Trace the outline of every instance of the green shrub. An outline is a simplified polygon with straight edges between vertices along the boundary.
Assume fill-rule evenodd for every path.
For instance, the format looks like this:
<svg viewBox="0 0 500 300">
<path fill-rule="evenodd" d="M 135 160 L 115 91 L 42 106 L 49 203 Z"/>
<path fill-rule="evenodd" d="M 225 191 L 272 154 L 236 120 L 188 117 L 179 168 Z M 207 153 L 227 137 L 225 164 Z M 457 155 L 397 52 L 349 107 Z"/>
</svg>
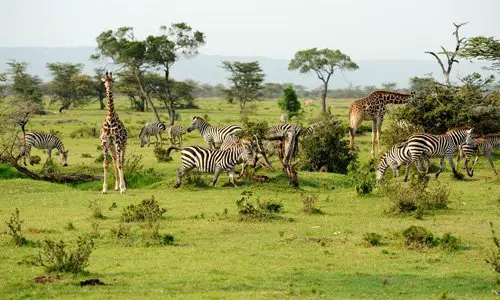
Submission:
<svg viewBox="0 0 500 300">
<path fill-rule="evenodd" d="M 172 157 L 167 154 L 167 150 L 164 149 L 160 147 L 155 147 L 154 150 L 154 154 L 156 157 L 158 162 L 167 162 L 172 161 Z"/>
<path fill-rule="evenodd" d="M 30 244 L 30 240 L 29 242 L 23 235 L 22 230 L 22 223 L 25 221 L 20 219 L 20 211 L 17 207 L 11 215 L 10 220 L 5 222 L 8 228 L 8 230 L 7 234 L 11 236 L 16 246 L 22 246 Z"/>
<path fill-rule="evenodd" d="M 81 157 L 84 158 L 92 158 L 91 154 L 86 153 L 82 153 Z"/>
<path fill-rule="evenodd" d="M 404 121 L 399 121 L 395 120 L 395 121 L 390 122 L 382 134 L 384 138 L 382 139 L 384 146 L 385 144 L 389 150 L 393 146 L 404 141 L 408 139 L 412 134 L 420 132 L 424 132 L 424 128 L 421 126 L 414 125 L 408 122 Z"/>
<path fill-rule="evenodd" d="M 66 226 L 63 228 L 69 231 L 72 231 L 76 229 L 73 223 L 74 222 L 68 222 Z"/>
<path fill-rule="evenodd" d="M 59 175 L 60 173 L 60 167 L 51 159 L 47 159 L 40 172 L 41 175 L 44 176 L 52 176 Z"/>
<path fill-rule="evenodd" d="M 102 163 L 104 161 L 104 157 L 102 152 L 94 161 L 94 162 L 98 163 Z M 109 155 L 109 151 L 107 155 L 108 160 L 110 163 L 111 165 L 112 159 L 112 158 L 110 154 Z"/>
<path fill-rule="evenodd" d="M 145 221 L 152 222 L 157 220 L 161 218 L 166 211 L 164 208 L 160 208 L 159 203 L 155 200 L 154 196 L 151 196 L 151 199 L 146 199 L 137 205 L 132 204 L 123 209 L 122 216 L 122 220 L 125 222 L 130 222 Z"/>
<path fill-rule="evenodd" d="M 127 173 L 136 173 L 140 172 L 144 169 L 144 165 L 142 163 L 143 156 L 140 154 L 131 153 L 133 154 L 128 155 L 126 159 L 125 160 L 124 171 Z"/>
<path fill-rule="evenodd" d="M 198 170 L 194 169 L 185 174 L 184 177 L 184 181 L 186 185 L 202 188 L 203 187 L 207 187 L 209 186 L 205 181 L 203 178 L 203 173 Z"/>
<path fill-rule="evenodd" d="M 300 159 L 301 163 L 300 168 L 307 171 L 317 171 L 322 170 L 330 172 L 346 174 L 348 171 L 348 166 L 352 163 L 356 161 L 356 156 L 355 152 L 349 151 L 347 143 L 344 137 L 344 130 L 341 124 L 328 120 L 319 121 L 324 123 L 320 126 L 316 127 L 312 134 L 304 136 L 300 145 Z"/>
<path fill-rule="evenodd" d="M 318 196 L 316 195 L 309 195 L 303 194 L 302 193 L 301 198 L 303 205 L 303 207 L 301 211 L 306 214 L 323 214 L 323 212 L 319 209 L 315 207 L 315 206 L 318 201 Z"/>
<path fill-rule="evenodd" d="M 96 127 L 81 127 L 76 130 L 70 133 L 70 137 L 73 138 L 78 138 L 91 137 L 95 138 L 99 137 L 100 133 L 100 129 L 99 131 Z"/>
<path fill-rule="evenodd" d="M 102 213 L 102 209 L 98 202 L 95 200 L 91 201 L 89 201 L 89 203 L 88 207 L 91 211 L 92 213 L 92 217 L 98 219 L 103 219 L 104 217 L 104 215 Z"/>
<path fill-rule="evenodd" d="M 283 91 L 282 97 L 278 100 L 278 105 L 281 109 L 287 113 L 289 117 L 299 114 L 299 113 L 301 109 L 301 104 L 297 97 L 297 95 L 295 91 L 292 86 L 287 86 Z"/>
<path fill-rule="evenodd" d="M 84 271 L 84 269 L 87 265 L 94 246 L 93 240 L 88 236 L 78 236 L 77 243 L 75 250 L 67 250 L 66 245 L 63 241 L 55 242 L 49 239 L 45 239 L 42 243 L 41 249 L 38 255 L 31 263 L 34 265 L 42 267 L 48 272 L 58 272 L 79 273 Z"/>
<path fill-rule="evenodd" d="M 251 199 L 253 195 L 251 191 L 245 191 L 241 193 L 242 197 L 238 200 L 236 202 L 238 212 L 242 219 L 267 220 L 279 218 L 277 214 L 283 212 L 283 205 L 280 203 L 276 203 L 267 201 L 261 202 L 257 198 L 256 204 L 252 203 Z"/>
<path fill-rule="evenodd" d="M 422 227 L 418 226 L 411 226 L 402 232 L 403 236 L 405 240 L 405 247 L 412 249 L 416 249 L 429 248 L 437 246 L 439 242 L 434 236 L 432 232 Z"/>
<path fill-rule="evenodd" d="M 31 161 L 30 164 L 35 165 L 36 165 L 40 164 L 41 160 L 41 157 L 37 155 L 32 155 L 34 156 L 30 156 Z"/>
<path fill-rule="evenodd" d="M 91 231 L 89 232 L 89 236 L 93 239 L 99 238 L 100 236 L 99 230 L 100 224 L 98 221 L 93 221 L 91 224 Z"/>
<path fill-rule="evenodd" d="M 439 239 L 439 243 L 442 249 L 449 251 L 455 251 L 459 249 L 460 247 L 460 240 L 456 237 L 454 236 L 450 233 L 446 233 Z"/>
<path fill-rule="evenodd" d="M 131 243 L 132 237 L 131 226 L 121 222 L 116 225 L 116 226 L 111 228 L 110 231 L 111 237 L 118 241 L 125 241 L 127 245 Z"/>
<path fill-rule="evenodd" d="M 382 241 L 382 237 L 381 235 L 376 233 L 370 232 L 371 233 L 366 233 L 363 235 L 363 239 L 368 246 L 374 246 L 374 247 L 382 245 L 381 239 Z"/>
<path fill-rule="evenodd" d="M 370 194 L 373 190 L 373 188 L 376 183 L 376 178 L 375 171 L 376 167 L 375 162 L 372 158 L 367 164 L 360 165 L 359 167 L 357 162 L 355 162 L 349 166 L 349 175 L 355 183 L 356 191 L 358 195 L 365 195 Z"/>
<path fill-rule="evenodd" d="M 149 222 L 147 227 L 143 234 L 142 238 L 142 242 L 147 246 L 168 245 L 173 245 L 174 243 L 174 236 L 171 234 L 160 234 L 159 231 L 159 222 L 157 221 L 152 221 L 154 222 Z"/>
</svg>

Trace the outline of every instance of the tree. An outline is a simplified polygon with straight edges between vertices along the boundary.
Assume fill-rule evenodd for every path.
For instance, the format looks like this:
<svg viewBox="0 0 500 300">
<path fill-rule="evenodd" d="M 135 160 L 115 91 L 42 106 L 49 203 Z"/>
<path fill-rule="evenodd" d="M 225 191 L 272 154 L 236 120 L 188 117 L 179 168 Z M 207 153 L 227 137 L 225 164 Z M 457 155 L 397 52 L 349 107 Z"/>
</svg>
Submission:
<svg viewBox="0 0 500 300">
<path fill-rule="evenodd" d="M 77 105 L 88 104 L 90 97 L 93 93 L 92 88 L 91 78 L 87 75 L 82 74 L 83 64 L 63 63 L 48 63 L 47 66 L 53 78 L 51 82 L 51 89 L 54 95 L 51 102 L 55 102 L 57 101 L 61 102 L 61 106 L 59 109 L 60 114 L 65 109 L 69 109 L 71 105 Z"/>
<path fill-rule="evenodd" d="M 336 50 L 311 48 L 306 50 L 298 51 L 290 62 L 288 68 L 290 70 L 298 70 L 302 73 L 309 73 L 310 71 L 314 71 L 319 79 L 323 82 L 322 101 L 322 111 L 326 113 L 326 100 L 328 89 L 329 80 L 336 70 L 356 70 L 359 68 L 357 64 L 352 61 L 350 57 L 344 54 L 340 50 Z"/>
<path fill-rule="evenodd" d="M 91 55 L 91 59 L 95 60 L 107 58 L 111 59 L 115 64 L 120 66 L 132 74 L 142 97 L 147 100 L 157 121 L 161 122 L 158 114 L 148 94 L 144 89 L 144 72 L 147 67 L 146 52 L 146 47 L 144 43 L 135 39 L 134 33 L 132 27 L 120 27 L 115 31 L 109 30 L 101 33 L 96 39 L 98 45 L 95 54 Z"/>
<path fill-rule="evenodd" d="M 425 52 L 435 57 L 441 67 L 444 78 L 442 82 L 446 85 L 450 84 L 449 83 L 449 77 L 454 63 L 458 63 L 458 60 L 456 60 L 456 57 L 464 43 L 465 38 L 460 38 L 458 32 L 460 27 L 467 24 L 469 22 L 465 22 L 457 25 L 458 24 L 452 23 L 455 27 L 455 31 L 453 33 L 456 39 L 456 45 L 454 51 L 450 51 L 446 50 L 443 46 L 441 46 L 442 52 L 437 53 L 430 51 Z M 438 55 L 446 55 L 446 61 L 447 65 L 445 66 L 442 61 Z"/>
<path fill-rule="evenodd" d="M 491 69 L 494 70 L 500 71 L 500 41 L 492 37 L 477 36 L 467 39 L 465 45 L 459 55 L 466 58 L 472 58 L 482 60 L 490 61 L 493 63 Z"/>
<path fill-rule="evenodd" d="M 381 84 L 382 88 L 383 89 L 389 91 L 395 91 L 397 86 L 397 83 L 393 82 L 386 82 L 388 83 L 383 83 Z"/>
<path fill-rule="evenodd" d="M 173 23 L 170 27 L 164 26 L 161 27 L 162 34 L 157 36 L 149 35 L 144 42 L 146 47 L 145 56 L 148 63 L 160 69 L 164 72 L 165 90 L 167 96 L 163 98 L 166 107 L 169 111 L 171 125 L 173 125 L 175 120 L 175 104 L 178 100 L 173 93 L 173 81 L 170 80 L 170 72 L 173 65 L 180 59 L 181 55 L 186 56 L 192 56 L 198 54 L 198 48 L 205 44 L 205 35 L 199 31 L 194 31 L 190 26 L 185 23 Z"/>
<path fill-rule="evenodd" d="M 41 90 L 40 85 L 42 81 L 36 76 L 31 75 L 27 73 L 27 69 L 29 65 L 27 62 L 20 62 L 13 60 L 11 60 L 7 63 L 10 67 L 8 71 L 8 75 L 10 76 L 11 86 L 10 86 L 14 93 L 14 96 L 16 100 L 22 103 L 29 104 L 33 104 L 37 105 L 41 109 L 43 102 L 43 96 Z"/>
<path fill-rule="evenodd" d="M 103 110 L 106 106 L 104 99 L 106 99 L 106 89 L 102 80 L 104 76 L 105 72 L 105 68 L 95 68 L 94 71 L 94 76 L 92 77 L 91 86 L 93 92 L 98 98 L 100 106 L 100 109 Z"/>
<path fill-rule="evenodd" d="M 282 96 L 278 101 L 278 105 L 281 109 L 285 111 L 289 117 L 293 116 L 298 114 L 301 108 L 301 104 L 297 97 L 297 95 L 295 91 L 292 86 L 289 86 L 283 90 L 283 94 Z"/>
<path fill-rule="evenodd" d="M 222 61 L 222 68 L 223 68 L 230 72 L 229 80 L 232 86 L 225 91 L 228 100 L 231 104 L 236 100 L 240 105 L 240 112 L 245 108 L 246 103 L 258 99 L 262 97 L 262 92 L 265 75 L 262 70 L 258 61 L 247 62 L 227 61 Z"/>
</svg>

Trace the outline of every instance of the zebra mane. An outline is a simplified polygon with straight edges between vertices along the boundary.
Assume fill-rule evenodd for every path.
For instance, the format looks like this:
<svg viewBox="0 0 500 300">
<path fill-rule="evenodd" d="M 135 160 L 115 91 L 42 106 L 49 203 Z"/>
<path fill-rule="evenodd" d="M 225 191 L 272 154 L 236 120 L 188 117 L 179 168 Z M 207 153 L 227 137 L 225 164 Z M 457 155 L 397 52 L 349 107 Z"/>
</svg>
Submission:
<svg viewBox="0 0 500 300">
<path fill-rule="evenodd" d="M 204 122 L 209 125 L 210 125 L 206 120 L 201 117 L 197 116 L 195 116 L 194 115 L 193 120 L 198 119 Z"/>
<path fill-rule="evenodd" d="M 445 132 L 447 133 L 444 134 L 447 134 L 453 132 L 466 130 L 470 130 L 472 128 L 468 126 L 459 126 L 461 127 L 456 127 L 451 129 Z"/>
</svg>

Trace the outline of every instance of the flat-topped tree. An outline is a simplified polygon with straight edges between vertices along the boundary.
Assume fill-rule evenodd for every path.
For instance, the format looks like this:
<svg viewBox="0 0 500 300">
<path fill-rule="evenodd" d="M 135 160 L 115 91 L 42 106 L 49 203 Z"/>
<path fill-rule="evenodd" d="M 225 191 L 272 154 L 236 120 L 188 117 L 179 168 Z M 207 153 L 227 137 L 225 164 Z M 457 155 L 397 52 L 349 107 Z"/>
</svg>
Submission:
<svg viewBox="0 0 500 300">
<path fill-rule="evenodd" d="M 493 37 L 476 36 L 467 39 L 465 45 L 460 52 L 459 56 L 463 57 L 489 61 L 492 62 L 492 66 L 488 69 L 499 71 L 500 73 L 500 40 L 498 40 Z"/>
<path fill-rule="evenodd" d="M 37 105 L 41 109 L 43 105 L 42 93 L 40 85 L 42 83 L 41 79 L 37 76 L 32 75 L 27 72 L 29 64 L 26 62 L 20 62 L 15 60 L 11 60 L 7 63 L 9 66 L 8 72 L 4 78 L 10 82 L 10 89 L 13 91 L 16 102 L 26 105 L 32 104 Z"/>
<path fill-rule="evenodd" d="M 173 125 L 175 120 L 175 111 L 178 100 L 174 91 L 174 87 L 175 83 L 171 80 L 170 72 L 172 67 L 182 56 L 186 57 L 190 57 L 198 54 L 198 48 L 205 44 L 205 36 L 203 32 L 193 30 L 190 26 L 185 23 L 173 23 L 170 27 L 164 26 L 160 26 L 161 34 L 157 36 L 151 35 L 146 38 L 145 43 L 146 49 L 145 56 L 148 63 L 160 70 L 164 71 L 165 87 L 166 97 L 161 97 L 165 105 L 169 112 L 171 125 Z"/>
<path fill-rule="evenodd" d="M 332 50 L 327 48 L 323 49 L 312 48 L 310 49 L 298 51 L 290 62 L 288 68 L 290 70 L 298 70 L 302 73 L 307 73 L 314 71 L 319 79 L 323 82 L 322 101 L 322 111 L 326 113 L 326 100 L 328 89 L 328 85 L 331 77 L 336 70 L 346 70 L 353 71 L 359 68 L 357 64 L 351 60 L 351 58 L 339 50 Z"/>
<path fill-rule="evenodd" d="M 134 77 L 138 88 L 141 94 L 147 101 L 152 110 L 154 116 L 158 122 L 161 122 L 158 114 L 149 95 L 144 88 L 144 71 L 148 65 L 146 58 L 146 47 L 144 42 L 136 40 L 132 27 L 121 27 L 114 31 L 110 30 L 102 32 L 96 39 L 97 43 L 96 53 L 90 56 L 94 60 L 107 58 L 112 60 L 114 64 L 119 66 L 130 72 Z"/>
</svg>

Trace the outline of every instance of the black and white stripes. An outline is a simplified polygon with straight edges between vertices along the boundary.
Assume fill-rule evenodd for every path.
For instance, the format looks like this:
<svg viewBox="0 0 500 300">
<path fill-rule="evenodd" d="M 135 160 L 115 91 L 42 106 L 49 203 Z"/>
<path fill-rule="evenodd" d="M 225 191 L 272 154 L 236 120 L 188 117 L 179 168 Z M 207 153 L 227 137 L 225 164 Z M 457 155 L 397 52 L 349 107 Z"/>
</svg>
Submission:
<svg viewBox="0 0 500 300">
<path fill-rule="evenodd" d="M 193 117 L 193 121 L 191 125 L 187 128 L 187 132 L 190 132 L 196 129 L 199 131 L 205 141 L 207 142 L 210 149 L 215 149 L 215 143 L 222 143 L 228 136 L 232 135 L 244 129 L 238 125 L 229 125 L 220 127 L 212 126 L 203 119 L 199 117 Z"/>
<path fill-rule="evenodd" d="M 56 149 L 60 155 L 63 166 L 67 166 L 67 155 L 68 151 L 64 149 L 63 144 L 60 139 L 48 133 L 30 132 L 25 135 L 25 147 L 21 156 L 24 160 L 24 164 L 26 165 L 26 156 L 31 164 L 31 159 L 30 154 L 32 146 L 39 149 L 47 149 L 48 158 L 51 159 L 51 153 L 52 149 Z"/>
<path fill-rule="evenodd" d="M 500 147 L 500 135 L 496 134 L 491 134 L 483 138 L 474 139 L 470 144 L 466 143 L 460 146 L 458 151 L 457 164 L 458 165 L 460 160 L 465 156 L 465 167 L 468 175 L 472 177 L 480 155 L 486 156 L 492 169 L 495 174 L 498 174 L 495 168 L 491 157 L 493 150 Z M 473 166 L 470 170 L 469 165 L 470 160 L 473 155 L 476 155 Z"/>
<path fill-rule="evenodd" d="M 247 162 L 252 166 L 254 166 L 256 161 L 255 154 L 253 150 L 251 140 L 245 139 L 240 139 L 234 146 L 224 150 L 212 150 L 197 146 L 192 146 L 180 148 L 172 146 L 167 149 L 168 156 L 173 149 L 181 150 L 182 167 L 178 169 L 178 179 L 177 183 L 174 187 L 179 187 L 182 182 L 182 176 L 187 172 L 194 168 L 196 168 L 203 172 L 214 173 L 214 178 L 212 184 L 215 185 L 221 172 L 227 171 L 231 181 L 235 185 L 233 170 L 238 163 Z"/>
<path fill-rule="evenodd" d="M 155 136 L 156 142 L 160 141 L 160 146 L 162 143 L 162 139 L 161 132 L 166 130 L 166 126 L 163 123 L 159 122 L 149 122 L 145 124 L 145 125 L 141 130 L 139 136 L 139 137 L 141 141 L 140 146 L 143 147 L 147 144 L 150 145 L 150 136 L 153 135 Z M 159 140 L 158 138 L 159 135 Z"/>
<path fill-rule="evenodd" d="M 178 125 L 173 125 L 169 127 L 168 132 L 168 137 L 171 145 L 176 145 L 181 146 L 182 144 L 182 137 L 185 132 L 184 128 L 182 126 Z"/>
</svg>

